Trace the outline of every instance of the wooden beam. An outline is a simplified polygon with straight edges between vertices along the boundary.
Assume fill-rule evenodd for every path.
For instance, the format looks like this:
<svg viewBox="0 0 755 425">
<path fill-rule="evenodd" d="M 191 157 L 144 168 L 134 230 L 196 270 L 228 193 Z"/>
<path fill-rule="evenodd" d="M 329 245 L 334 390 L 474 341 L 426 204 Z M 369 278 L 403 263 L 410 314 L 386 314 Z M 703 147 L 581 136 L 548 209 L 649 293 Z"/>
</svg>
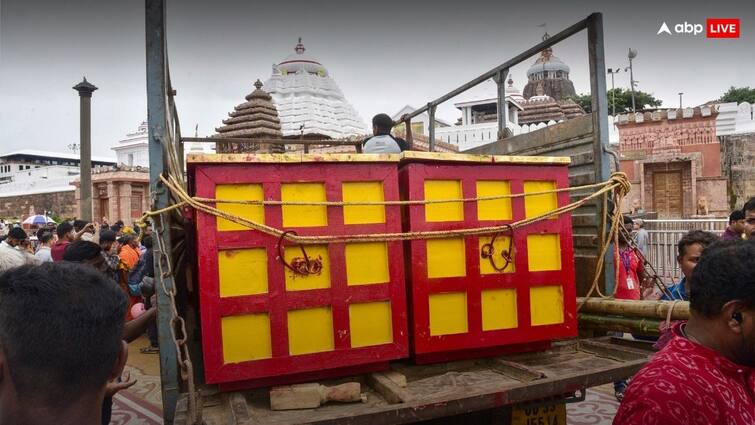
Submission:
<svg viewBox="0 0 755 425">
<path fill-rule="evenodd" d="M 689 306 L 689 302 L 685 301 L 676 302 L 670 301 L 625 300 L 594 298 L 588 298 L 578 297 L 577 304 L 582 306 L 579 310 L 580 313 L 605 314 L 635 317 L 659 319 L 666 319 L 668 315 L 669 310 L 673 308 L 671 316 L 671 320 L 686 320 L 690 318 Z"/>
<path fill-rule="evenodd" d="M 382 373 L 373 373 L 368 376 L 368 385 L 383 396 L 384 399 L 390 404 L 395 404 L 409 402 L 414 398 L 406 390 L 398 385 L 386 375 Z"/>
</svg>

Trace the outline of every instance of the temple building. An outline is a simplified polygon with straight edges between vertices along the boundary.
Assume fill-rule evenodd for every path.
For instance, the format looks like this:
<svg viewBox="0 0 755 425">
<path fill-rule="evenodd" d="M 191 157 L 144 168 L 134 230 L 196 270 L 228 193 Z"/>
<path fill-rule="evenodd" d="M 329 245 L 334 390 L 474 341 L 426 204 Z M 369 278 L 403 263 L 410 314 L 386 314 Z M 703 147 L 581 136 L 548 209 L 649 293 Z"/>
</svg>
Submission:
<svg viewBox="0 0 755 425">
<path fill-rule="evenodd" d="M 224 125 L 216 129 L 217 133 L 214 137 L 265 139 L 282 139 L 281 122 L 276 107 L 273 103 L 271 95 L 262 89 L 263 85 L 258 78 L 254 85 L 255 90 L 245 97 L 246 101 L 236 106 L 233 111 L 228 114 L 229 118 L 223 120 Z M 242 153 L 259 151 L 266 152 L 284 152 L 283 145 L 270 145 L 262 146 L 258 143 L 250 142 L 217 142 L 217 153 Z"/>
<path fill-rule="evenodd" d="M 540 56 L 527 71 L 527 75 L 528 81 L 524 88 L 523 94 L 525 98 L 529 99 L 535 96 L 540 96 L 545 95 L 549 96 L 557 101 L 561 101 L 576 95 L 573 83 L 569 78 L 570 68 L 559 58 L 553 55 L 553 49 L 549 47 L 542 51 Z M 550 36 L 546 33 L 543 37 L 543 40 L 547 40 Z M 542 88 L 543 93 L 538 93 L 538 87 Z"/>
<path fill-rule="evenodd" d="M 339 139 L 357 135 L 363 135 L 371 133 L 356 111 L 346 98 L 326 68 L 314 57 L 308 54 L 300 38 L 292 54 L 273 66 L 272 76 L 265 82 L 265 88 L 272 97 L 279 115 L 282 133 L 285 138 L 294 138 L 303 137 L 311 139 L 321 139 L 326 138 Z"/>
</svg>

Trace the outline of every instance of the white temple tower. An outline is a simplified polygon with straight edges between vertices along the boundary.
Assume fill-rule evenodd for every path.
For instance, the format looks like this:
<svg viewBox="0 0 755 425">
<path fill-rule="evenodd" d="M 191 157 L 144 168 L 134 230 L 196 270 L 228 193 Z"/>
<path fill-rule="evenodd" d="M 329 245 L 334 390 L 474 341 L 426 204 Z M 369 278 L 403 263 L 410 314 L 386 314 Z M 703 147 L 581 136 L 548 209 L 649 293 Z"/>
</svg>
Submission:
<svg viewBox="0 0 755 425">
<path fill-rule="evenodd" d="M 265 88 L 272 97 L 279 114 L 283 136 L 290 138 L 297 137 L 303 134 L 305 138 L 330 138 L 337 139 L 368 134 L 368 129 L 354 108 L 348 102 L 339 88 L 326 69 L 318 60 L 307 54 L 300 38 L 294 52 L 278 64 L 273 65 L 273 74 L 265 83 Z"/>
</svg>

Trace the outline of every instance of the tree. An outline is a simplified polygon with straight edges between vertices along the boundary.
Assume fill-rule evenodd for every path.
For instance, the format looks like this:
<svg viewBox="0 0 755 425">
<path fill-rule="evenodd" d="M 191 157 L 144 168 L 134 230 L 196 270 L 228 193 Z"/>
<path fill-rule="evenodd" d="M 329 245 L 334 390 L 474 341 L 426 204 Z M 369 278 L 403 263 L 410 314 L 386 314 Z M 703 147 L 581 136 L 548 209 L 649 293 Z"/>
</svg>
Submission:
<svg viewBox="0 0 755 425">
<path fill-rule="evenodd" d="M 615 109 L 617 114 L 631 112 L 632 108 L 631 91 L 619 88 L 607 91 L 607 102 L 609 115 L 613 110 L 614 93 L 615 95 Z M 640 91 L 635 91 L 635 106 L 637 111 L 647 108 L 651 108 L 661 106 L 662 101 L 655 98 L 652 94 Z M 588 113 L 592 112 L 591 106 L 592 98 L 592 94 L 581 94 L 577 96 L 570 97 L 573 101 L 581 106 Z"/>
<path fill-rule="evenodd" d="M 724 102 L 732 102 L 743 103 L 741 102 L 755 103 L 755 88 L 745 87 L 737 87 L 731 86 L 728 91 L 723 94 L 719 101 Z"/>
</svg>

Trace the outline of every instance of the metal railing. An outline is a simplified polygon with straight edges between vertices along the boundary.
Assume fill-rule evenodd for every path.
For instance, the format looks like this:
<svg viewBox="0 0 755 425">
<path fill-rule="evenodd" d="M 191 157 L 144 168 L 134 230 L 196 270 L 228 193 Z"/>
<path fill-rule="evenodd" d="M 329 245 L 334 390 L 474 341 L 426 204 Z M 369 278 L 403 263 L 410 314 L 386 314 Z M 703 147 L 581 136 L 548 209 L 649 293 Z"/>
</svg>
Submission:
<svg viewBox="0 0 755 425">
<path fill-rule="evenodd" d="M 677 261 L 677 244 L 684 234 L 691 230 L 704 230 L 719 235 L 723 233 L 728 223 L 727 219 L 665 219 L 651 220 L 644 220 L 645 228 L 649 233 L 648 259 L 655 267 L 660 277 L 667 283 L 677 282 L 683 277 Z"/>
</svg>

